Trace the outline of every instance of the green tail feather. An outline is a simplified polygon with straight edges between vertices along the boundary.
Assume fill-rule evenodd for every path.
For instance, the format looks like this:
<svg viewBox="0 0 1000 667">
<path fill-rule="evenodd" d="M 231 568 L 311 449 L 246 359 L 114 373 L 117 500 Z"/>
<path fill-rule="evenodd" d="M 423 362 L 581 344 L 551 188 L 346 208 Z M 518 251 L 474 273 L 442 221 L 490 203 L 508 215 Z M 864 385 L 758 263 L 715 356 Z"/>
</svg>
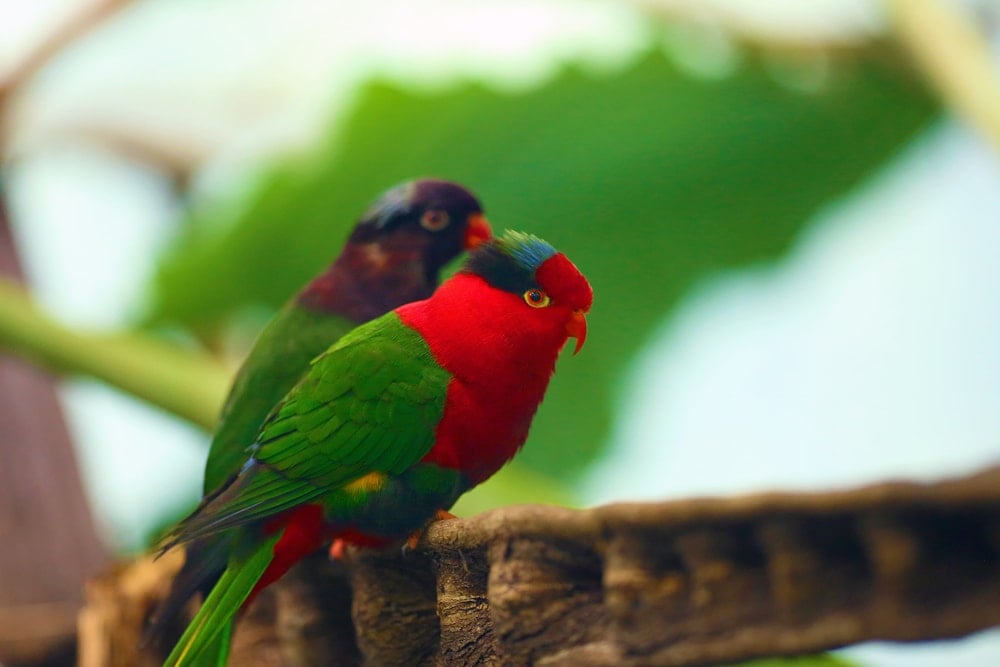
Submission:
<svg viewBox="0 0 1000 667">
<path fill-rule="evenodd" d="M 279 538 L 279 534 L 259 545 L 244 558 L 231 562 L 207 598 L 164 663 L 163 667 L 224 667 L 228 658 L 233 625 L 237 612 L 267 568 L 273 557 L 273 547 Z"/>
<path fill-rule="evenodd" d="M 212 667 L 226 667 L 231 647 L 231 643 L 236 619 L 232 619 L 225 623 L 222 630 L 214 641 L 214 645 L 205 654 L 206 664 Z"/>
</svg>

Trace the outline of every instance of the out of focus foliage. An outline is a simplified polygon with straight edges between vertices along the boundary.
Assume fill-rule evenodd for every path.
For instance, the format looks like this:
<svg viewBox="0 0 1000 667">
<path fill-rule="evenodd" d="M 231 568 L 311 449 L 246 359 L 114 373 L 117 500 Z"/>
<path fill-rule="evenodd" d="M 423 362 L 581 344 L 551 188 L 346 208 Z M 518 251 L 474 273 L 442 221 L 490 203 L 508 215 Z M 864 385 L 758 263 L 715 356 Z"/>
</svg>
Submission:
<svg viewBox="0 0 1000 667">
<path fill-rule="evenodd" d="M 837 657 L 830 655 L 819 655 L 815 656 L 794 657 L 782 658 L 771 658 L 745 663 L 741 667 L 849 667 L 852 663 Z"/>
<path fill-rule="evenodd" d="M 233 210 L 196 211 L 156 277 L 152 322 L 179 323 L 203 334 L 219 330 L 235 314 L 254 303 L 276 307 L 335 254 L 352 222 L 372 198 L 397 181 L 428 174 L 467 183 L 481 196 L 495 228 L 522 228 L 543 236 L 570 256 L 591 280 L 596 294 L 587 347 L 577 359 L 563 359 L 520 462 L 524 467 L 568 481 L 594 457 L 607 437 L 616 386 L 634 353 L 693 283 L 722 269 L 770 260 L 782 253 L 811 214 L 868 176 L 925 124 L 936 108 L 931 100 L 891 58 L 838 61 L 819 91 L 806 93 L 781 85 L 754 59 L 727 79 L 692 79 L 656 52 L 624 71 L 603 77 L 571 70 L 531 92 L 512 96 L 469 84 L 436 94 L 416 94 L 386 83 L 368 85 L 346 123 L 338 123 L 311 159 L 277 167 Z"/>
</svg>

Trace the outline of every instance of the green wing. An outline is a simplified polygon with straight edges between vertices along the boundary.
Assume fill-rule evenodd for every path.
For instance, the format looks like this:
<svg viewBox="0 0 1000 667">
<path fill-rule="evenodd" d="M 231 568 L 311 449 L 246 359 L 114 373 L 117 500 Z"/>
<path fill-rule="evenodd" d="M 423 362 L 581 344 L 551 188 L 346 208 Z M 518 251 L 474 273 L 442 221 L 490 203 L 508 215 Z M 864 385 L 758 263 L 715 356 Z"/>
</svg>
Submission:
<svg viewBox="0 0 1000 667">
<path fill-rule="evenodd" d="M 264 328 L 237 374 L 223 409 L 212 440 L 205 469 L 203 493 L 207 495 L 216 490 L 237 474 L 249 456 L 248 450 L 273 407 L 288 393 L 310 368 L 310 362 L 356 325 L 343 317 L 309 309 L 292 300 Z"/>
<path fill-rule="evenodd" d="M 396 476 L 417 463 L 433 447 L 435 430 L 442 416 L 450 374 L 437 364 L 421 336 L 401 323 L 396 313 L 390 313 L 354 330 L 313 362 L 309 372 L 271 413 L 258 436 L 250 461 L 234 482 L 178 526 L 166 547 L 260 520 L 307 502 L 311 502 L 348 483 L 375 471 Z"/>
</svg>

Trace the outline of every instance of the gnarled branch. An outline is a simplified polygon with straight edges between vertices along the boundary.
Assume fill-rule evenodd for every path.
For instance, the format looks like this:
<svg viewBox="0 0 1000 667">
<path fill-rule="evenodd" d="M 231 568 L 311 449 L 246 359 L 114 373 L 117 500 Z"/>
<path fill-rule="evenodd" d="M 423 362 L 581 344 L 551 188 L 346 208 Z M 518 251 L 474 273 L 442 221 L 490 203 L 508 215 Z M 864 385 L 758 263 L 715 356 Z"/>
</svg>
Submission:
<svg viewBox="0 0 1000 667">
<path fill-rule="evenodd" d="M 820 651 L 868 640 L 914 641 L 962 636 L 1000 623 L 1000 467 L 971 477 L 934 484 L 888 483 L 845 492 L 804 494 L 769 494 L 727 499 L 703 499 L 647 504 L 621 504 L 580 511 L 546 506 L 511 507 L 431 526 L 420 549 L 414 553 L 354 551 L 342 565 L 317 557 L 295 571 L 247 615 L 237 633 L 233 665 L 383 664 L 446 665 L 525 664 L 554 665 L 704 665 Z M 113 573 L 92 587 L 88 614 L 120 614 L 121 606 L 149 607 L 122 587 L 123 575 Z M 96 641 L 133 657 L 138 625 L 116 624 L 117 635 L 82 634 L 83 657 Z M 127 663 L 82 661 L 82 667 Z M 164 583 L 170 574 L 165 567 L 156 579 Z"/>
</svg>

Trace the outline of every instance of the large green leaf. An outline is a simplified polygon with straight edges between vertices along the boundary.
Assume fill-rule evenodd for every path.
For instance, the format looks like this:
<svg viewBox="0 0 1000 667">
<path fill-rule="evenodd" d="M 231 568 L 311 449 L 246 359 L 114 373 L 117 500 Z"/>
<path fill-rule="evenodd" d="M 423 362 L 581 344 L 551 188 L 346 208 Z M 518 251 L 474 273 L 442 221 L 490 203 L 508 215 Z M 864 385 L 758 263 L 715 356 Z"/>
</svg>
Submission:
<svg viewBox="0 0 1000 667">
<path fill-rule="evenodd" d="M 663 56 L 653 53 L 627 70 L 612 76 L 592 76 L 571 70 L 532 92 L 511 96 L 468 84 L 437 94 L 415 94 L 387 84 L 372 84 L 363 91 L 354 112 L 310 162 L 283 166 L 261 182 L 233 219 L 196 213 L 185 235 L 163 263 L 155 284 L 154 320 L 179 322 L 197 329 L 211 329 L 249 302 L 277 305 L 334 255 L 352 220 L 377 193 L 398 180 L 432 174 L 465 182 L 480 194 L 495 226 L 525 229 L 541 235 L 566 252 L 592 280 L 596 294 L 587 347 L 577 358 L 564 357 L 520 461 L 564 480 L 591 460 L 604 440 L 611 420 L 612 396 L 627 362 L 692 282 L 719 269 L 772 259 L 784 251 L 810 213 L 863 179 L 921 127 L 936 109 L 923 92 L 892 67 L 862 60 L 836 66 L 829 85 L 819 94 L 804 95 L 778 85 L 754 62 L 724 81 L 695 80 L 680 73 Z"/>
</svg>

